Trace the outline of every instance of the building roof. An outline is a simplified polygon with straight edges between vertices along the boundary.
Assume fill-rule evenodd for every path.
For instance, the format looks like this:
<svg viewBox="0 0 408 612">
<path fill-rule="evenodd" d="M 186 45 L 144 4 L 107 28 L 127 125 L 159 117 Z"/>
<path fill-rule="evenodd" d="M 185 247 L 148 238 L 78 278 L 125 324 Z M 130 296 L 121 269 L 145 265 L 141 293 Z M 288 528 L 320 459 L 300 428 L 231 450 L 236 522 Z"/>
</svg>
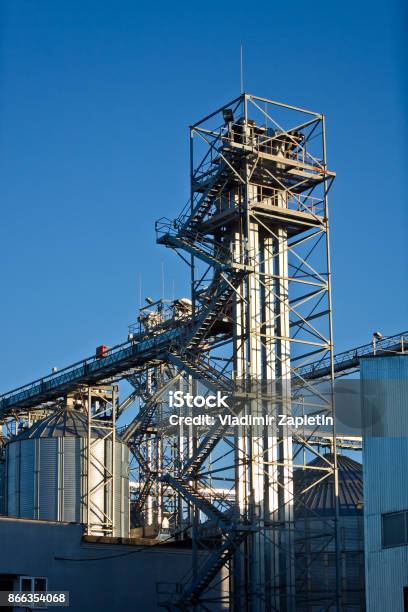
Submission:
<svg viewBox="0 0 408 612">
<path fill-rule="evenodd" d="M 329 515 L 334 513 L 334 494 L 333 477 L 329 476 L 321 480 L 324 476 L 324 472 L 319 470 L 303 470 L 299 468 L 294 471 L 295 511 L 298 516 L 312 512 Z M 344 455 L 338 455 L 337 459 L 339 471 L 339 506 L 340 514 L 362 514 L 363 488 L 363 477 L 362 464 Z M 328 467 L 327 461 L 332 462 L 333 454 L 325 454 L 324 458 L 319 456 L 309 463 L 308 467 L 321 468 Z"/>
<path fill-rule="evenodd" d="M 86 414 L 78 410 L 73 409 L 67 410 L 63 408 L 43 419 L 36 422 L 29 428 L 25 430 L 17 436 L 12 438 L 11 442 L 29 439 L 67 437 L 86 438 L 88 434 L 88 422 Z M 106 430 L 93 428 L 92 437 L 102 437 L 106 435 Z"/>
</svg>

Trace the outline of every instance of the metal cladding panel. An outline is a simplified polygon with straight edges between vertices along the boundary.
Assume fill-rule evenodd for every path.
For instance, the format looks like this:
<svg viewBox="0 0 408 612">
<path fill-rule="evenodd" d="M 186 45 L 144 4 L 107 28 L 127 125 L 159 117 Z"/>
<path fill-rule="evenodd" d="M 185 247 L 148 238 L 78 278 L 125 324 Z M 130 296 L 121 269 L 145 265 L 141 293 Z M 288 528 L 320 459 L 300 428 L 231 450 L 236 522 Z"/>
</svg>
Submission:
<svg viewBox="0 0 408 612">
<path fill-rule="evenodd" d="M 116 439 L 115 448 L 115 454 L 113 515 L 114 525 L 114 536 L 121 537 L 128 537 L 129 529 L 129 484 L 128 475 L 129 453 L 128 447 Z M 91 460 L 90 475 L 90 488 L 94 488 L 103 483 L 103 465 L 106 465 L 111 471 L 111 446 L 112 442 L 109 440 L 94 441 Z M 110 496 L 105 494 L 105 489 L 108 493 L 110 489 L 100 485 L 98 490 L 92 495 L 92 506 L 93 510 L 90 522 L 95 523 L 93 531 L 96 534 L 100 533 L 96 524 L 105 522 L 105 514 L 110 515 L 112 510 L 105 505 L 110 503 Z"/>
<path fill-rule="evenodd" d="M 399 547 L 384 550 L 380 553 L 366 555 L 366 590 L 367 610 L 370 612 L 404 612 L 403 588 L 408 584 L 408 547 Z"/>
<path fill-rule="evenodd" d="M 86 437 L 76 435 L 85 431 L 84 416 L 79 413 L 68 414 L 58 413 L 52 419 L 48 418 L 23 433 L 7 445 L 7 485 L 6 498 L 7 512 L 10 516 L 72 522 L 82 522 L 86 515 L 87 445 Z M 117 439 L 115 461 L 114 520 L 115 524 L 114 535 L 127 537 L 129 530 L 129 495 L 128 474 L 129 452 L 128 447 Z M 111 515 L 111 509 L 106 507 L 106 502 L 110 503 L 109 495 L 105 495 L 103 464 L 110 464 L 111 450 L 111 441 L 93 438 L 93 454 L 95 458 L 91 461 L 90 478 L 91 488 L 101 484 L 93 496 L 95 514 L 90 518 L 93 523 L 104 523 L 105 513 Z"/>
<path fill-rule="evenodd" d="M 62 520 L 69 522 L 80 522 L 81 518 L 81 462 L 82 442 L 80 438 L 69 437 L 63 439 L 63 513 Z"/>
<path fill-rule="evenodd" d="M 121 480 L 122 484 L 123 502 L 123 524 L 122 529 L 123 533 L 123 537 L 129 537 L 130 525 L 130 505 L 129 482 L 129 449 L 127 445 L 121 444 L 123 456 L 122 463 L 122 476 Z"/>
<path fill-rule="evenodd" d="M 408 472 L 406 468 L 408 457 L 408 440 L 404 438 L 371 438 L 364 441 L 364 505 L 365 515 L 391 512 L 408 509 Z"/>
<path fill-rule="evenodd" d="M 23 518 L 32 518 L 34 515 L 34 474 L 35 452 L 35 440 L 26 440 L 20 443 L 20 456 L 19 460 L 20 464 L 20 485 L 19 490 L 20 494 L 19 507 L 19 516 Z"/>
<path fill-rule="evenodd" d="M 6 511 L 9 516 L 18 516 L 19 510 L 19 464 L 18 460 L 20 449 L 20 442 L 15 443 L 7 445 L 7 490 Z"/>
<path fill-rule="evenodd" d="M 105 463 L 105 440 L 98 440 L 92 442 L 92 452 L 90 464 L 90 473 L 87 475 L 90 481 L 90 485 L 92 505 L 92 510 L 90 518 L 90 522 L 103 524 L 106 520 L 104 515 L 106 510 L 105 503 L 105 487 L 102 486 L 104 478 L 104 471 L 103 467 Z"/>
<path fill-rule="evenodd" d="M 385 357 L 374 357 L 361 359 L 360 370 L 361 374 L 363 401 L 363 420 L 366 439 L 370 437 L 408 437 L 408 420 L 407 416 L 408 394 L 408 354 Z"/>
<path fill-rule="evenodd" d="M 321 480 L 322 473 L 317 470 L 304 470 L 300 468 L 294 470 L 295 510 L 295 516 L 300 517 L 306 513 L 325 515 L 334 515 L 334 485 L 332 477 Z M 358 507 L 363 498 L 362 465 L 356 461 L 344 455 L 338 455 L 339 483 L 339 507 L 340 515 L 355 514 L 362 514 Z M 329 452 L 324 458 L 319 456 L 309 463 L 308 467 L 323 468 L 327 466 L 327 461 L 333 461 L 333 457 Z"/>
<path fill-rule="evenodd" d="M 0 460 L 0 514 L 4 514 L 5 512 L 5 494 L 6 474 L 6 465 L 5 460 Z"/>
<path fill-rule="evenodd" d="M 364 547 L 364 530 L 363 515 L 356 515 L 354 516 L 342 516 L 340 520 L 340 538 L 342 550 L 351 551 L 363 551 Z"/>
<path fill-rule="evenodd" d="M 115 471 L 114 494 L 114 522 L 115 526 L 114 533 L 115 536 L 122 536 L 122 510 L 123 506 L 122 493 L 121 479 L 122 471 L 121 467 L 122 455 L 121 445 L 116 443 L 115 448 Z"/>
<path fill-rule="evenodd" d="M 383 549 L 382 544 L 382 514 L 402 510 L 408 510 L 408 472 L 406 468 L 408 457 L 408 354 L 396 356 L 366 358 L 361 360 L 361 373 L 363 396 L 363 417 L 365 424 L 365 433 L 363 441 L 365 559 L 367 609 L 371 612 L 383 612 L 392 606 L 392 612 L 404 612 L 403 589 L 408 583 L 408 546 Z M 374 396 L 374 401 L 370 401 L 369 395 Z"/>
<path fill-rule="evenodd" d="M 408 471 L 400 468 L 407 463 L 408 455 L 408 355 L 361 359 L 361 373 L 363 392 L 363 418 L 367 425 L 363 442 L 363 458 L 365 515 L 408 509 Z M 367 397 L 374 393 L 375 397 L 374 402 Z"/>
<path fill-rule="evenodd" d="M 44 439 L 40 439 L 39 445 L 40 459 L 39 468 L 40 466 L 39 479 L 39 519 L 48 520 L 58 520 L 58 462 L 59 458 L 58 449 L 58 441 L 56 438 Z"/>
<path fill-rule="evenodd" d="M 129 454 L 129 450 L 127 446 L 117 442 L 116 445 L 116 454 L 115 461 L 116 461 L 115 472 L 115 531 L 114 535 L 120 537 L 128 537 L 129 533 L 129 480 L 128 476 Z"/>
</svg>

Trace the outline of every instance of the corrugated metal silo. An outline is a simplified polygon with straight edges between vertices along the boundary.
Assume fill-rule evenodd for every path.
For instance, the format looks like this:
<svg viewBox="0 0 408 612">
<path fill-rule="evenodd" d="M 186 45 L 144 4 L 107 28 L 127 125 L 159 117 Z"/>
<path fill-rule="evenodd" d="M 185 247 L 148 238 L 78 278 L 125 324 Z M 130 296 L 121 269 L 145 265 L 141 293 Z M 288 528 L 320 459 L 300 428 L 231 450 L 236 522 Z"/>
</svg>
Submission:
<svg viewBox="0 0 408 612">
<path fill-rule="evenodd" d="M 3 444 L 3 440 L 2 435 L 0 430 L 0 515 L 5 513 L 5 450 Z"/>
<path fill-rule="evenodd" d="M 83 412 L 72 409 L 68 410 L 64 409 L 36 423 L 32 427 L 10 441 L 6 448 L 6 495 L 7 515 L 12 516 L 45 520 L 85 523 L 87 516 L 87 447 L 88 426 L 87 417 Z M 117 437 L 115 443 L 114 496 L 114 536 L 127 537 L 129 532 L 129 507 L 128 476 L 129 454 L 128 447 Z M 105 432 L 93 429 L 93 456 L 97 455 L 103 465 L 111 455 L 111 441 L 105 439 Z M 104 513 L 109 514 L 108 502 L 102 488 L 96 505 L 99 509 L 99 517 L 101 524 L 105 520 Z M 100 468 L 92 464 L 90 472 L 90 484 L 92 488 L 94 482 L 100 482 Z M 93 530 L 94 534 L 102 535 L 97 526 Z M 98 522 L 93 515 L 92 522 Z"/>
<path fill-rule="evenodd" d="M 327 522 L 334 521 L 335 516 L 334 489 L 332 477 L 321 480 L 321 469 L 328 465 L 322 457 L 318 456 L 308 464 L 308 470 L 295 469 L 294 478 L 295 500 L 295 543 L 297 555 L 297 581 L 301 584 L 305 579 L 305 567 L 306 571 L 308 588 L 307 602 L 299 602 L 296 608 L 298 612 L 318 612 L 323 609 L 323 602 L 319 600 L 323 588 L 332 593 L 336 590 L 335 555 L 335 541 L 324 557 L 318 556 L 318 561 L 314 560 L 321 546 L 323 534 L 327 532 Z M 364 595 L 364 547 L 362 502 L 363 498 L 363 484 L 362 465 L 349 457 L 338 454 L 339 482 L 339 527 L 341 558 L 342 611 L 347 612 L 360 612 L 365 610 Z M 333 456 L 327 453 L 326 458 L 330 464 L 333 460 Z M 323 585 L 322 580 L 323 575 L 328 582 Z M 331 612 L 335 608 L 325 607 Z"/>
</svg>

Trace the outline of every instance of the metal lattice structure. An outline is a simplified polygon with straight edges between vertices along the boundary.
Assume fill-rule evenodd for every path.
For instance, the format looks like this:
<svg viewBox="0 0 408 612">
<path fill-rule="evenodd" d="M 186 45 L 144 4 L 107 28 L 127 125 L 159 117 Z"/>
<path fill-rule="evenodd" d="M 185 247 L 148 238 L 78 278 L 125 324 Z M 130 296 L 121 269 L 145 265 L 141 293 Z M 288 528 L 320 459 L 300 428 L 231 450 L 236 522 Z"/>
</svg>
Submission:
<svg viewBox="0 0 408 612">
<path fill-rule="evenodd" d="M 86 501 L 86 531 L 87 535 L 99 534 L 103 536 L 114 536 L 115 488 L 114 478 L 116 454 L 116 429 L 117 385 L 89 387 L 85 390 L 86 402 L 88 431 L 86 455 L 87 459 L 87 469 L 86 480 L 87 486 Z"/>
<path fill-rule="evenodd" d="M 156 225 L 158 243 L 175 250 L 188 267 L 191 280 L 191 300 L 180 300 L 169 306 L 160 301 L 140 313 L 140 326 L 131 330 L 129 341 L 0 396 L 0 420 L 12 435 L 17 429 L 13 422 L 30 423 L 33 415 L 50 413 L 78 386 L 89 386 L 88 406 L 115 381 L 126 379 L 134 389 L 118 406 L 113 396 L 105 414 L 89 409 L 89 455 L 92 459 L 92 426 L 99 427 L 101 415 L 114 450 L 115 421 L 137 402 L 139 412 L 121 433 L 134 455 L 137 487 L 133 507 L 142 524 L 160 531 L 164 524 L 175 539 L 192 538 L 192 573 L 166 593 L 159 603 L 171 610 L 208 609 L 303 611 L 340 610 L 341 600 L 336 512 L 325 520 L 317 541 L 304 519 L 300 532 L 295 511 L 308 489 L 330 478 L 336 509 L 338 485 L 335 427 L 317 424 L 299 430 L 278 417 L 321 414 L 334 417 L 332 383 L 335 375 L 357 369 L 359 357 L 374 351 L 370 345 L 333 357 L 328 194 L 335 175 L 326 166 L 325 119 L 323 115 L 244 93 L 191 127 L 191 200 L 176 219 L 160 219 Z M 169 424 L 169 416 L 176 411 L 169 406 L 168 391 L 176 389 L 194 394 L 221 391 L 232 398 L 231 415 L 238 417 L 272 417 L 273 424 L 264 427 L 243 421 L 236 427 L 216 421 L 212 426 Z M 408 338 L 404 335 L 377 341 L 376 352 L 400 350 Z M 104 481 L 98 491 L 111 492 L 111 466 L 103 465 Z M 112 533 L 112 516 L 104 517 L 104 534 Z M 321 451 L 321 440 L 330 448 L 330 460 Z M 319 475 L 307 478 L 312 460 Z M 180 409 L 179 416 L 193 416 L 190 408 Z M 319 569 L 320 582 L 316 589 L 314 565 Z"/>
<path fill-rule="evenodd" d="M 327 169 L 325 149 L 324 116 L 245 94 L 191 127 L 191 201 L 175 220 L 161 219 L 157 224 L 158 242 L 188 256 L 192 280 L 192 325 L 189 334 L 174 342 L 166 357 L 180 370 L 185 371 L 210 388 L 245 389 L 248 396 L 237 412 L 248 415 L 287 415 L 318 411 L 334 415 L 332 395 L 323 395 L 318 385 L 302 376 L 303 368 L 316 359 L 330 363 L 330 375 L 334 377 L 331 317 L 329 239 L 327 195 L 335 174 Z M 174 474 L 166 473 L 160 478 L 193 507 L 196 560 L 191 581 L 168 606 L 185 607 L 216 602 L 213 580 L 223 565 L 231 568 L 228 604 L 235 609 L 268 610 L 296 610 L 307 602 L 317 610 L 338 609 L 340 595 L 335 576 L 337 567 L 336 518 L 328 526 L 325 541 L 320 541 L 314 557 L 330 554 L 330 569 L 335 579 L 323 581 L 328 587 L 312 595 L 306 587 L 309 570 L 296 565 L 293 470 L 306 470 L 305 458 L 319 453 L 311 446 L 319 428 L 299 434 L 286 425 L 261 429 L 241 424 L 234 432 L 218 424 L 206 431 L 194 430 L 195 447 L 183 449 L 184 462 Z M 204 547 L 200 518 L 218 527 L 220 543 L 200 566 L 199 553 Z M 215 486 L 209 502 L 200 492 L 222 482 L 231 482 L 234 504 L 218 498 Z M 325 462 L 320 477 L 337 479 L 335 433 L 332 429 L 333 462 Z M 225 602 L 222 588 L 218 599 Z"/>
</svg>

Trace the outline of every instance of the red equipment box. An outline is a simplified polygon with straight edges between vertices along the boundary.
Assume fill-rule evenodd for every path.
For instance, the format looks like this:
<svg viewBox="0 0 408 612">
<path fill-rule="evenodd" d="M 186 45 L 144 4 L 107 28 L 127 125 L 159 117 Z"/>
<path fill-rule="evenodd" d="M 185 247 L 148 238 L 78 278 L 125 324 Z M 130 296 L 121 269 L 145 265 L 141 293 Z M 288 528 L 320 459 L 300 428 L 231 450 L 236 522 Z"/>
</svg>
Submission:
<svg viewBox="0 0 408 612">
<path fill-rule="evenodd" d="M 106 356 L 109 349 L 109 347 L 105 345 L 101 345 L 97 347 L 95 353 L 96 358 L 102 358 Z"/>
</svg>

